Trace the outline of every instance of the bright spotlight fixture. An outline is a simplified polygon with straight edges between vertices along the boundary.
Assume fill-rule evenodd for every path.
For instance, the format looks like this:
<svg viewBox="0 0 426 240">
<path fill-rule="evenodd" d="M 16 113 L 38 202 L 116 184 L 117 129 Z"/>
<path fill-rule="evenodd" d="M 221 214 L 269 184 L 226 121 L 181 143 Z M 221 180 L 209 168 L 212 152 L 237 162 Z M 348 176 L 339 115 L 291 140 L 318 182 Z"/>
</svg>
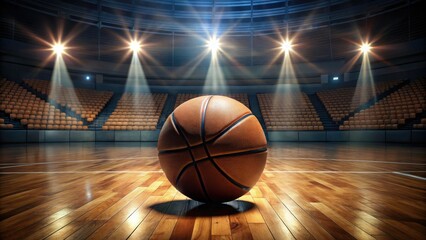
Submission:
<svg viewBox="0 0 426 240">
<path fill-rule="evenodd" d="M 360 50 L 364 53 L 368 53 L 371 49 L 372 48 L 370 44 L 368 43 L 363 43 L 360 48 Z"/>
<path fill-rule="evenodd" d="M 284 40 L 281 45 L 282 50 L 286 52 L 288 52 L 292 49 L 292 45 L 290 41 L 286 40 Z"/>
<path fill-rule="evenodd" d="M 85 79 L 88 80 L 90 80 L 90 76 L 88 75 L 86 75 Z"/>
<path fill-rule="evenodd" d="M 137 40 L 132 40 L 129 45 L 129 47 L 133 52 L 137 52 L 141 49 L 141 45 L 140 42 L 136 41 Z"/>
<path fill-rule="evenodd" d="M 220 47 L 220 42 L 218 38 L 214 37 L 210 39 L 207 43 L 208 46 L 210 50 L 214 53 L 218 51 Z"/>
<path fill-rule="evenodd" d="M 63 53 L 64 53 L 65 49 L 64 45 L 60 43 L 57 43 L 53 45 L 52 49 L 55 54 L 60 55 Z"/>
</svg>

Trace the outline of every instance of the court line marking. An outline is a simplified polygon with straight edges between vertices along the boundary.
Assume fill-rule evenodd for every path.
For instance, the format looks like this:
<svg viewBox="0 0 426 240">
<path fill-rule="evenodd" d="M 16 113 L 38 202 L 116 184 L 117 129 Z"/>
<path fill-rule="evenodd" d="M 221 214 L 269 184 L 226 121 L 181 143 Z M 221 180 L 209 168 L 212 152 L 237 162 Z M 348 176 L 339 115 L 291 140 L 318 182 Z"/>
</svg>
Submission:
<svg viewBox="0 0 426 240">
<path fill-rule="evenodd" d="M 48 162 L 26 163 L 4 163 L 0 164 L 1 165 L 8 165 L 6 166 L 0 166 L 0 170 L 1 169 L 30 166 L 40 165 L 57 164 L 63 164 L 72 163 L 87 162 L 110 161 L 123 161 L 128 160 L 147 159 L 158 158 L 157 156 L 147 157 L 142 156 L 140 157 L 116 158 L 106 159 L 92 159 L 82 160 L 84 159 L 79 160 Z M 332 161 L 351 162 L 355 162 L 376 163 L 385 164 L 408 165 L 413 165 L 426 166 L 426 163 L 401 162 L 392 162 L 382 161 L 366 160 L 348 159 L 344 159 L 310 158 L 284 158 L 268 157 L 268 159 L 287 160 L 302 160 L 325 161 Z"/>
<path fill-rule="evenodd" d="M 27 163 L 15 163 L 15 165 L 12 164 L 14 163 L 4 163 L 1 165 L 8 165 L 0 167 L 0 169 L 10 168 L 19 167 L 32 166 L 39 165 L 58 164 L 75 163 L 84 162 L 88 162 L 107 161 L 122 161 L 129 160 L 146 159 L 157 158 L 157 156 L 152 156 L 154 157 L 138 157 L 120 158 L 104 159 L 100 158 L 98 159 L 94 159 L 82 160 L 84 159 L 78 160 L 65 161 L 47 162 Z"/>
<path fill-rule="evenodd" d="M 265 170 L 264 173 L 325 173 L 325 174 L 329 173 L 342 174 L 340 173 L 360 174 L 383 174 L 394 173 L 394 171 L 341 171 L 323 170 Z M 399 172 L 414 173 L 421 173 L 426 172 L 426 171 L 423 171 L 410 170 L 406 171 L 401 171 Z"/>
<path fill-rule="evenodd" d="M 127 173 L 132 174 L 155 173 L 163 173 L 163 170 L 157 170 L 135 171 L 110 171 L 106 170 L 104 171 L 43 171 L 21 172 L 0 172 L 0 175 L 15 174 L 81 174 L 100 174 L 104 173 L 109 174 L 125 174 Z M 337 171 L 323 170 L 325 171 L 317 170 L 319 171 L 311 170 L 274 170 L 268 171 L 268 170 L 263 173 L 311 173 L 330 174 L 328 173 L 335 174 L 386 174 L 405 173 L 409 175 L 408 173 L 426 173 L 426 171 L 402 171 L 398 172 L 392 171 Z"/>
<path fill-rule="evenodd" d="M 375 163 L 391 164 L 408 165 L 426 165 L 426 163 L 421 163 L 405 162 L 401 162 L 381 161 L 370 160 L 350 159 L 345 159 L 325 158 L 302 158 L 304 157 L 298 158 L 284 158 L 268 157 L 268 159 L 274 159 L 281 160 L 279 159 L 296 160 L 306 160 L 325 161 L 333 161 L 352 162 L 356 162 Z"/>
<path fill-rule="evenodd" d="M 126 173 L 130 174 L 134 174 L 153 173 L 163 173 L 163 171 L 161 170 L 148 170 L 146 171 L 43 171 L 23 172 L 0 172 L 0 175 L 15 174 L 104 174 L 102 173 L 111 174 L 126 174 Z"/>
<path fill-rule="evenodd" d="M 426 178 L 424 177 L 414 175 L 402 172 L 392 172 L 395 174 L 408 177 L 417 179 L 421 180 L 426 181 Z"/>
</svg>

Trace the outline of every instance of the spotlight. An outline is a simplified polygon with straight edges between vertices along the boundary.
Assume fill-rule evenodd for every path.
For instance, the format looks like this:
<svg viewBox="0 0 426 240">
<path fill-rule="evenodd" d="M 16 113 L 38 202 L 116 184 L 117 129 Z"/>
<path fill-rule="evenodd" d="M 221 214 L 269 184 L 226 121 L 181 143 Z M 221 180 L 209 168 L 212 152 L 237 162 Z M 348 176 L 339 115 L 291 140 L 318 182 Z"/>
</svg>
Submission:
<svg viewBox="0 0 426 240">
<path fill-rule="evenodd" d="M 88 75 L 86 75 L 85 79 L 88 80 L 90 80 L 90 76 Z"/>
<path fill-rule="evenodd" d="M 53 45 L 52 49 L 55 54 L 60 55 L 64 52 L 65 48 L 63 44 L 57 43 Z"/>
<path fill-rule="evenodd" d="M 368 53 L 371 49 L 371 45 L 368 43 L 363 43 L 360 48 L 360 50 L 364 53 Z"/>
<path fill-rule="evenodd" d="M 338 81 L 339 79 L 339 77 L 337 76 L 335 76 L 331 79 L 334 81 Z"/>
<path fill-rule="evenodd" d="M 140 42 L 136 41 L 137 40 L 132 40 L 129 45 L 129 47 L 133 52 L 137 52 L 140 51 L 141 47 L 141 46 Z"/>
<path fill-rule="evenodd" d="M 207 45 L 212 52 L 215 53 L 219 50 L 220 46 L 220 42 L 218 38 L 214 37 L 210 39 L 207 43 Z"/>
<path fill-rule="evenodd" d="M 289 52 L 292 48 L 292 46 L 291 41 L 285 40 L 284 40 L 281 45 L 282 50 L 286 52 Z"/>
</svg>

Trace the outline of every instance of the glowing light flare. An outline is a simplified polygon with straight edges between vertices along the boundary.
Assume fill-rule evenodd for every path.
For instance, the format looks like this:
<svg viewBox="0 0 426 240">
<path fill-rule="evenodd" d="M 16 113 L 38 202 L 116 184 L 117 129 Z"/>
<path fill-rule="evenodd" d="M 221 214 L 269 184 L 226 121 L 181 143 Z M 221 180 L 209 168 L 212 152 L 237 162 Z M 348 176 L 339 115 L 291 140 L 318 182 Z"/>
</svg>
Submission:
<svg viewBox="0 0 426 240">
<path fill-rule="evenodd" d="M 65 51 L 65 46 L 63 44 L 59 43 L 55 43 L 52 47 L 52 51 L 57 55 L 62 55 Z"/>
<path fill-rule="evenodd" d="M 220 51 L 220 40 L 218 38 L 214 37 L 212 37 L 208 42 L 207 40 L 207 45 L 210 50 L 214 53 L 216 53 L 219 49 Z"/>
<path fill-rule="evenodd" d="M 370 52 L 371 49 L 371 47 L 372 49 L 371 44 L 367 43 L 363 43 L 360 48 L 360 50 L 362 53 L 366 53 Z"/>
<path fill-rule="evenodd" d="M 288 52 L 292 50 L 292 45 L 291 41 L 287 40 L 284 40 L 281 45 L 281 49 L 285 52 Z"/>
<path fill-rule="evenodd" d="M 139 41 L 133 40 L 129 43 L 129 48 L 134 52 L 139 52 L 141 49 L 141 43 Z"/>
</svg>

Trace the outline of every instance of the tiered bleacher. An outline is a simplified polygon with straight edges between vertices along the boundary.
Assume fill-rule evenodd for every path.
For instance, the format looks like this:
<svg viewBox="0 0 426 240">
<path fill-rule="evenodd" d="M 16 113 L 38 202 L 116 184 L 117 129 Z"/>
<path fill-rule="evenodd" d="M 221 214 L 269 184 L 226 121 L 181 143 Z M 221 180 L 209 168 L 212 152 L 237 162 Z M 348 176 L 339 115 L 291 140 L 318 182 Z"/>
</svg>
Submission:
<svg viewBox="0 0 426 240">
<path fill-rule="evenodd" d="M 184 93 L 180 93 L 182 94 L 177 94 L 177 100 L 176 98 L 175 108 L 179 106 L 181 104 L 191 99 L 196 97 L 203 96 L 203 94 Z M 249 102 L 247 94 L 241 93 L 232 93 L 230 94 L 223 94 L 221 95 L 226 96 L 234 99 L 242 103 L 247 107 L 249 108 Z"/>
<path fill-rule="evenodd" d="M 354 87 L 350 88 L 347 87 L 321 91 L 317 93 L 335 122 L 340 122 L 339 130 L 366 129 L 396 129 L 405 128 L 422 129 L 426 128 L 425 112 L 426 108 L 426 79 L 422 78 L 410 82 L 406 82 L 397 89 L 388 90 L 402 82 L 397 80 L 380 82 L 376 83 L 375 90 L 364 92 L 367 100 L 384 93 L 388 95 L 381 95 L 378 102 L 371 102 L 363 106 L 364 110 L 359 110 L 360 105 L 354 103 L 361 99 L 361 91 Z M 65 109 L 41 99 L 17 83 L 4 79 L 0 80 L 0 111 L 0 129 L 22 128 L 31 129 L 81 130 L 88 129 L 75 113 L 90 122 L 101 112 L 105 105 L 111 98 L 112 92 L 83 89 L 74 89 L 75 95 L 71 89 L 63 87 L 56 89 L 59 93 L 54 100 L 62 106 L 69 107 Z M 267 130 L 324 130 L 323 125 L 307 94 L 302 92 L 274 94 L 270 93 L 257 94 L 260 108 Z M 132 93 L 124 93 L 112 113 L 102 127 L 103 130 L 155 130 L 167 99 L 167 94 L 153 93 L 136 94 Z M 51 89 L 48 81 L 40 80 L 25 80 L 24 83 L 42 94 L 48 95 Z M 181 93 L 176 96 L 175 108 L 184 102 L 203 94 Z M 235 93 L 223 95 L 237 100 L 249 107 L 248 95 L 243 93 Z M 75 112 L 70 115 L 69 108 Z"/>
<path fill-rule="evenodd" d="M 10 116 L 11 119 L 19 121 L 21 124 L 29 129 L 46 129 L 75 130 L 83 130 L 87 129 L 87 126 L 83 126 L 83 122 L 79 121 L 75 118 L 67 115 L 49 103 L 39 98 L 14 82 L 3 79 L 0 82 L 0 101 L 1 99 L 0 109 Z"/>
<path fill-rule="evenodd" d="M 92 90 L 90 89 L 75 88 L 71 88 L 56 86 L 53 92 L 55 92 L 54 96 L 49 96 L 49 98 L 53 98 L 54 101 L 59 104 L 63 107 L 68 107 L 82 118 L 86 120 L 87 122 L 91 122 L 95 119 L 111 98 L 113 94 L 112 92 Z M 24 83 L 43 94 L 48 95 L 52 92 L 52 88 L 49 81 L 45 80 L 40 80 L 26 79 Z"/>
<path fill-rule="evenodd" d="M 421 118 L 420 123 L 416 124 L 413 124 L 413 128 L 416 129 L 422 129 L 426 128 L 426 118 Z"/>
<path fill-rule="evenodd" d="M 403 81 L 401 80 L 392 80 L 390 81 L 379 82 L 375 84 L 375 89 L 373 92 L 372 88 L 352 87 L 347 87 L 334 89 L 330 89 L 317 92 L 318 96 L 323 103 L 327 111 L 330 115 L 334 122 L 338 122 L 340 121 L 354 111 L 361 105 L 365 103 L 369 100 L 397 85 Z"/>
<path fill-rule="evenodd" d="M 155 130 L 160 116 L 167 98 L 167 94 L 153 93 L 139 94 L 129 93 L 125 93 L 119 101 L 117 106 L 102 128 L 104 130 Z"/>
<path fill-rule="evenodd" d="M 107 103 L 111 98 L 113 94 L 112 92 L 87 89 L 75 88 L 71 88 L 59 86 L 55 86 L 53 90 L 50 81 L 44 80 L 24 80 L 24 83 L 34 89 L 43 94 L 48 95 L 52 92 L 56 93 L 52 96 L 51 94 L 49 97 L 50 98 L 63 107 L 67 107 L 84 119 L 88 122 L 92 122 L 96 118 Z"/>
<path fill-rule="evenodd" d="M 416 115 L 426 110 L 426 81 L 422 78 L 417 80 L 413 81 L 382 99 L 369 108 L 359 112 L 344 122 L 339 128 L 340 130 L 363 129 L 396 129 L 405 124 L 408 119 L 414 119 Z"/>
<path fill-rule="evenodd" d="M 257 94 L 261 112 L 265 122 L 267 130 L 325 130 L 320 119 L 308 97 L 305 93 L 299 92 L 294 93 L 272 94 Z"/>
<path fill-rule="evenodd" d="M 0 119 L 0 129 L 11 129 L 13 128 L 13 124 L 7 124 L 5 123 L 5 119 L 1 118 Z"/>
</svg>

